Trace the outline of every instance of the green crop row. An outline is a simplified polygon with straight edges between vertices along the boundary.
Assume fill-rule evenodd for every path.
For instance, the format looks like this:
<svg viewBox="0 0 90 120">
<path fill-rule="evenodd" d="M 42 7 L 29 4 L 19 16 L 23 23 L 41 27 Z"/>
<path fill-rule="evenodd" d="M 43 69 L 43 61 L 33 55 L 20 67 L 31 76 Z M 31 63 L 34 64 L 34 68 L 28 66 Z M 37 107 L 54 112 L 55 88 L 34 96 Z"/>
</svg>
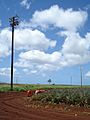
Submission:
<svg viewBox="0 0 90 120">
<path fill-rule="evenodd" d="M 46 93 L 44 93 L 32 96 L 30 99 L 32 100 L 30 101 L 40 101 L 44 103 L 48 102 L 49 103 L 57 103 L 55 104 L 63 103 L 71 105 L 75 105 L 89 107 L 90 105 L 90 89 L 82 89 L 78 88 L 76 89 L 60 89 L 56 90 L 58 89 L 52 90 L 50 90 Z"/>
</svg>

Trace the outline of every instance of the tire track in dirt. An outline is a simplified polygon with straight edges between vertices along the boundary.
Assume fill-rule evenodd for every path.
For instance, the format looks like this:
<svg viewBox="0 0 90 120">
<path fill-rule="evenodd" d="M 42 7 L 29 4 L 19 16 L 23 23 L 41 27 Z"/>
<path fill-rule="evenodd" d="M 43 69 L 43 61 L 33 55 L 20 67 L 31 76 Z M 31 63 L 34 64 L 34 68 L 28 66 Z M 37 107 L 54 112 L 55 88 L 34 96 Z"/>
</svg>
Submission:
<svg viewBox="0 0 90 120">
<path fill-rule="evenodd" d="M 56 110 L 52 109 L 35 109 L 30 107 L 26 107 L 25 104 L 24 98 L 26 95 L 26 93 L 24 92 L 1 92 L 0 95 L 0 120 L 13 120 L 11 119 L 16 120 L 82 120 L 80 119 L 85 120 L 89 120 L 90 118 L 90 116 L 80 115 L 76 116 L 72 113 L 70 114 Z"/>
</svg>

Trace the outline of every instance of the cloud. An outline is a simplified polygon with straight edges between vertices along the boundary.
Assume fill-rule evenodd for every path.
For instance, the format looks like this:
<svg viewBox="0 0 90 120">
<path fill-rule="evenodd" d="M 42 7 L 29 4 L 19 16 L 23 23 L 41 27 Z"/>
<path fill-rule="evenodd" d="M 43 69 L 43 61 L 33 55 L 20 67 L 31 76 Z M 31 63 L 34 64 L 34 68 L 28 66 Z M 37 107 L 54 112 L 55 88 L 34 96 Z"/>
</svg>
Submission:
<svg viewBox="0 0 90 120">
<path fill-rule="evenodd" d="M 62 44 L 62 49 L 61 51 L 64 57 L 65 60 L 66 58 L 67 63 L 72 65 L 77 64 L 81 64 L 86 63 L 90 61 L 90 33 L 88 33 L 84 36 L 86 37 L 82 37 L 78 34 L 80 33 L 70 32 L 63 32 L 63 35 L 67 36 L 66 37 L 66 38 L 63 45 Z"/>
<path fill-rule="evenodd" d="M 26 7 L 24 8 L 29 9 L 31 4 L 32 3 L 28 1 L 30 0 L 23 0 L 20 2 L 21 6 Z"/>
<path fill-rule="evenodd" d="M 90 77 L 90 71 L 89 70 L 86 74 L 86 77 Z"/>
<path fill-rule="evenodd" d="M 20 57 L 19 61 L 15 63 L 15 66 L 18 67 L 28 68 L 32 70 L 30 71 L 39 71 L 37 72 L 41 71 L 45 71 L 50 70 L 51 71 L 56 69 L 57 71 L 58 67 L 60 67 L 59 63 L 60 61 L 61 54 L 58 52 L 54 52 L 51 54 L 46 53 L 42 51 L 36 50 L 32 50 L 27 52 L 23 52 L 18 56 Z"/>
<path fill-rule="evenodd" d="M 25 50 L 35 49 L 44 50 L 49 48 L 47 47 L 55 47 L 56 45 L 56 41 L 55 40 L 51 40 L 46 37 L 44 33 L 43 33 L 38 30 L 32 30 L 28 28 L 24 28 L 26 29 L 19 29 L 15 30 L 15 41 L 16 49 L 27 49 Z"/>
<path fill-rule="evenodd" d="M 14 39 L 15 43 L 15 49 L 18 50 L 29 50 L 33 49 L 46 50 L 50 47 L 51 47 L 51 48 L 56 46 L 56 41 L 54 40 L 49 39 L 45 36 L 46 35 L 38 30 L 32 30 L 29 28 L 22 29 L 20 28 L 18 29 L 16 29 L 15 32 L 15 41 Z M 10 54 L 11 42 L 11 33 L 10 29 L 6 28 L 8 29 L 5 29 L 1 30 L 0 35 L 0 57 L 4 56 L 8 56 Z"/>
<path fill-rule="evenodd" d="M 46 72 L 51 71 L 58 70 L 65 67 L 83 64 L 89 62 L 90 62 L 90 34 L 89 32 L 83 37 L 80 36 L 79 29 L 81 27 L 84 25 L 87 19 L 88 15 L 86 11 L 82 11 L 82 10 L 75 11 L 72 9 L 68 9 L 64 10 L 63 8 L 59 8 L 58 5 L 53 5 L 55 6 L 52 6 L 48 9 L 41 11 L 37 11 L 34 13 L 30 22 L 22 22 L 17 30 L 16 28 L 15 31 L 15 50 L 18 51 L 19 51 L 18 58 L 15 63 L 14 66 L 18 68 L 21 67 L 24 73 L 36 74 L 42 72 L 44 73 L 44 71 Z M 50 54 L 48 48 L 52 48 L 56 47 L 56 45 L 57 41 L 46 37 L 46 36 L 44 33 L 37 29 L 33 29 L 30 27 L 35 27 L 37 28 L 38 26 L 44 28 L 49 28 L 53 26 L 53 28 L 60 28 L 57 30 L 61 30 L 58 33 L 59 37 L 64 37 L 64 41 L 63 44 L 58 51 L 55 51 L 55 49 L 53 49 L 53 52 L 50 51 Z M 11 37 L 11 33 L 10 29 L 2 29 L 0 33 L 0 57 L 9 55 L 10 51 Z M 46 30 L 45 34 L 47 32 Z"/>
<path fill-rule="evenodd" d="M 86 5 L 84 8 L 85 10 L 89 10 L 90 8 L 90 4 Z"/>
<path fill-rule="evenodd" d="M 23 72 L 27 75 L 33 74 L 37 74 L 39 72 L 36 70 L 24 69 L 23 68 Z"/>
<path fill-rule="evenodd" d="M 31 62 L 33 62 L 37 63 L 38 62 L 39 63 L 40 61 L 40 64 L 43 63 L 41 64 L 46 63 L 55 63 L 57 59 L 57 61 L 58 61 L 60 57 L 61 56 L 59 52 L 54 52 L 51 54 L 46 53 L 42 51 L 37 50 L 33 50 L 31 51 L 30 51 L 23 53 L 20 54 L 19 57 L 27 60 L 31 60 Z"/>
<path fill-rule="evenodd" d="M 7 67 L 9 68 L 0 68 L 0 75 L 5 76 L 6 76 L 10 77 L 11 73 L 11 68 Z M 15 67 L 13 71 L 14 71 L 14 74 L 16 74 L 17 69 L 16 71 Z"/>
<path fill-rule="evenodd" d="M 20 53 L 19 58 L 19 59 L 15 64 L 15 66 L 24 68 L 29 70 L 30 71 L 34 71 L 34 70 L 38 72 L 45 71 L 51 71 L 60 69 L 64 67 L 72 66 L 86 63 L 90 61 L 90 33 L 88 33 L 83 37 L 81 37 L 78 31 L 78 29 L 82 26 L 83 26 L 87 19 L 88 15 L 86 11 L 80 11 L 82 10 L 75 11 L 72 9 L 68 9 L 64 10 L 63 8 L 59 8 L 57 5 L 53 5 L 55 6 L 52 6 L 48 9 L 41 11 L 36 11 L 33 15 L 31 20 L 29 21 L 32 23 L 26 22 L 22 22 L 21 27 L 37 27 L 39 26 L 43 28 L 50 28 L 50 27 L 52 24 L 54 28 L 58 27 L 60 31 L 62 27 L 64 29 L 57 34 L 61 36 L 65 39 L 63 44 L 61 50 L 52 52 L 51 54 L 47 53 L 46 53 L 44 49 L 39 49 L 27 50 L 27 52 L 24 52 Z M 55 47 L 55 42 L 54 45 Z"/>
<path fill-rule="evenodd" d="M 48 9 L 40 11 L 35 11 L 35 13 L 34 13 L 30 22 L 31 22 L 33 27 L 37 27 L 40 26 L 44 28 L 49 28 L 50 25 L 53 25 L 55 27 L 62 28 L 66 30 L 73 31 L 71 30 L 76 31 L 77 31 L 79 27 L 80 29 L 81 25 L 82 27 L 83 25 L 87 19 L 88 15 L 86 11 L 78 10 L 79 11 L 74 11 L 72 8 L 64 10 L 63 8 L 59 8 L 59 6 L 58 5 L 54 5 L 52 6 Z"/>
<path fill-rule="evenodd" d="M 36 50 L 32 50 L 25 52 L 20 53 L 19 58 L 19 59 L 15 64 L 16 67 L 20 67 L 29 69 L 29 71 L 36 70 L 37 72 L 46 71 L 51 71 L 58 70 L 65 67 L 70 67 L 76 65 L 78 65 L 90 62 L 90 33 L 88 33 L 84 36 L 86 37 L 82 37 L 78 34 L 80 33 L 76 33 L 74 32 L 70 33 L 65 31 L 61 34 L 66 36 L 63 46 L 62 44 L 62 49 L 58 51 L 55 51 L 50 54 L 45 52 L 45 51 Z"/>
<path fill-rule="evenodd" d="M 87 54 L 89 52 L 90 46 L 90 33 L 86 33 L 88 34 L 84 37 L 86 38 L 81 37 L 79 34 L 80 33 L 69 32 L 65 32 L 63 33 L 67 36 L 66 37 L 64 44 L 62 46 L 62 52 L 67 53 L 82 54 L 80 55 L 85 54 Z"/>
<path fill-rule="evenodd" d="M 9 51 L 10 46 L 11 36 L 11 31 L 10 33 L 9 29 L 6 28 L 0 31 L 0 57 L 4 56 L 8 56 L 10 53 L 10 49 Z"/>
</svg>

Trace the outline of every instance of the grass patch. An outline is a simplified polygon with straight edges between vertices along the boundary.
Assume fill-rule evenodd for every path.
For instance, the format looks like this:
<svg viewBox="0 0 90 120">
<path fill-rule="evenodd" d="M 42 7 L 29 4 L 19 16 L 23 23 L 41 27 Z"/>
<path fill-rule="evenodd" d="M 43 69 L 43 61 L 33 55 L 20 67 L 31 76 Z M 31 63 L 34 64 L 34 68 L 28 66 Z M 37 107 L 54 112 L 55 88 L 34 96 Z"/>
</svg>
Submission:
<svg viewBox="0 0 90 120">
<path fill-rule="evenodd" d="M 65 89 L 63 88 L 67 89 L 68 87 L 68 89 L 75 88 L 80 88 L 80 86 L 76 86 L 64 85 L 46 85 L 36 84 L 38 85 L 30 84 L 14 84 L 13 87 L 13 91 L 23 91 L 30 90 L 43 89 L 47 90 L 50 89 L 48 90 L 53 89 Z M 10 85 L 11 84 L 0 84 L 0 91 L 10 91 L 11 90 Z M 90 88 L 90 86 L 83 86 L 83 88 Z"/>
</svg>

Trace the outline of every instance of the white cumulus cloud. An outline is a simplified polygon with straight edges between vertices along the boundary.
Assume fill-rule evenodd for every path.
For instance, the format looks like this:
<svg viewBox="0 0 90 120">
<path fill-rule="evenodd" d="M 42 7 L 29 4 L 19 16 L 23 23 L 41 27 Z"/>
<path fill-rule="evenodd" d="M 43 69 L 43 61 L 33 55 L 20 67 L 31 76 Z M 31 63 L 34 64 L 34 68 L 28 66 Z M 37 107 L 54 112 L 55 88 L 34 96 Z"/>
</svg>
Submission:
<svg viewBox="0 0 90 120">
<path fill-rule="evenodd" d="M 67 36 L 66 37 L 64 44 L 62 45 L 62 49 L 61 51 L 63 55 L 65 60 L 66 60 L 68 64 L 72 64 L 72 65 L 76 64 L 80 64 L 89 62 L 90 60 L 90 33 L 88 33 L 84 36 L 86 37 L 82 37 L 78 34 L 80 33 L 70 32 L 63 32 L 63 35 Z"/>
<path fill-rule="evenodd" d="M 71 31 L 73 31 L 71 30 L 75 31 L 82 26 L 83 26 L 83 25 L 87 19 L 88 15 L 86 11 L 78 10 L 76 11 L 71 8 L 70 9 L 66 9 L 66 10 L 62 8 L 58 8 L 60 7 L 58 5 L 54 5 L 52 6 L 48 9 L 40 11 L 35 11 L 31 20 L 33 28 L 34 27 L 40 26 L 46 28 L 47 28 L 51 25 L 53 25 L 55 27 L 61 28 Z"/>
<path fill-rule="evenodd" d="M 8 68 L 0 68 L 0 75 L 5 76 L 10 76 L 11 74 L 11 68 L 7 67 Z M 17 70 L 16 71 L 15 67 L 13 71 L 14 73 L 15 75 Z"/>
<path fill-rule="evenodd" d="M 61 69 L 61 68 L 71 66 L 83 64 L 89 62 L 90 62 L 90 33 L 88 33 L 84 36 L 86 37 L 82 37 L 78 34 L 80 33 L 71 32 L 73 33 L 66 32 L 65 31 L 63 35 L 66 35 L 66 38 L 61 50 L 52 52 L 51 54 L 47 53 L 44 51 L 36 50 L 32 50 L 25 52 L 20 53 L 19 58 L 19 60 L 14 64 L 18 67 L 23 67 L 27 68 L 31 70 L 44 71 L 49 71 Z"/>
<path fill-rule="evenodd" d="M 50 70 L 51 71 L 56 69 L 56 71 L 59 67 L 60 69 L 60 62 L 59 64 L 61 57 L 61 53 L 57 52 L 54 52 L 51 54 L 46 53 L 42 51 L 36 50 L 32 50 L 30 51 L 21 53 L 19 56 L 20 57 L 18 61 L 18 62 L 15 63 L 15 66 L 18 67 L 24 67 L 25 69 L 25 67 L 30 69 L 33 70 L 39 71 L 43 71 L 46 70 L 44 71 Z"/>
<path fill-rule="evenodd" d="M 11 36 L 11 31 L 10 33 L 9 29 L 4 29 L 0 31 L 0 57 L 4 56 L 8 56 L 10 52 L 9 47 L 10 49 L 11 44 L 10 46 Z"/>
<path fill-rule="evenodd" d="M 50 46 L 51 48 L 56 46 L 56 41 L 54 40 L 49 39 L 45 36 L 46 35 L 38 30 L 32 30 L 28 28 L 24 28 L 26 29 L 16 29 L 14 34 L 15 34 L 14 40 L 15 44 L 15 49 L 18 50 L 29 50 L 34 49 L 45 50 L 49 48 Z M 9 29 L 3 29 L 2 31 L 1 29 L 0 36 L 0 57 L 4 56 L 8 56 L 10 52 L 11 44 L 11 35 L 12 37 L 11 32 Z"/>
<path fill-rule="evenodd" d="M 62 68 L 65 67 L 83 64 L 89 62 L 90 62 L 90 32 L 86 33 L 87 34 L 82 37 L 79 32 L 79 28 L 83 26 L 85 23 L 88 17 L 88 15 L 86 11 L 78 10 L 76 11 L 70 8 L 71 9 L 65 9 L 61 8 L 57 5 L 53 5 L 48 9 L 40 11 L 36 11 L 33 15 L 31 20 L 30 18 L 30 22 L 22 22 L 17 30 L 16 28 L 15 31 L 15 49 L 18 51 L 20 51 L 18 57 L 19 57 L 16 61 L 14 65 L 15 65 L 15 67 L 22 67 L 24 72 L 28 72 L 34 74 L 39 73 L 37 72 L 48 71 L 57 70 Z M 35 27 L 37 28 L 39 26 L 43 28 L 50 28 L 52 25 L 54 29 L 55 28 L 58 27 L 60 31 L 59 30 L 58 35 L 60 35 L 60 37 L 64 37 L 64 41 L 62 45 L 58 51 L 54 51 L 56 50 L 54 48 L 52 53 L 51 50 L 49 54 L 49 48 L 56 47 L 56 42 L 58 45 L 58 41 L 47 38 L 45 34 L 47 31 L 44 33 L 37 29 L 34 29 L 34 30 L 30 27 Z M 11 31 L 8 29 L 2 29 L 0 33 L 0 57 L 8 55 L 10 53 L 11 35 Z M 61 29 L 62 27 L 63 29 L 63 30 Z"/>
<path fill-rule="evenodd" d="M 58 52 L 54 52 L 51 54 L 46 53 L 42 51 L 37 50 L 33 50 L 31 51 L 27 51 L 29 52 L 22 53 L 19 55 L 21 59 L 22 58 L 28 60 L 29 60 L 36 63 L 39 62 L 40 64 L 43 63 L 50 63 L 57 64 L 54 62 L 58 61 L 59 61 L 59 60 L 61 56 L 62 55 Z"/>
<path fill-rule="evenodd" d="M 87 77 L 90 77 L 90 72 L 89 70 L 86 74 Z"/>
<path fill-rule="evenodd" d="M 56 41 L 55 40 L 51 40 L 46 37 L 44 33 L 43 33 L 38 30 L 33 30 L 25 28 L 26 29 L 19 29 L 15 30 L 15 40 L 16 48 L 19 49 L 30 49 L 28 50 L 33 49 L 38 49 L 43 50 L 44 49 L 48 49 L 48 47 L 55 47 L 56 45 Z"/>
<path fill-rule="evenodd" d="M 29 9 L 31 4 L 32 3 L 28 0 L 23 0 L 20 2 L 21 6 L 26 7 L 24 8 Z"/>
<path fill-rule="evenodd" d="M 66 36 L 66 38 L 64 44 L 62 46 L 62 52 L 67 53 L 71 53 L 78 54 L 76 53 L 80 54 L 84 54 L 88 52 L 90 48 L 90 33 L 86 33 L 88 34 L 84 37 L 86 38 L 80 36 L 79 33 L 69 32 L 63 32 L 67 34 L 65 34 Z"/>
</svg>

